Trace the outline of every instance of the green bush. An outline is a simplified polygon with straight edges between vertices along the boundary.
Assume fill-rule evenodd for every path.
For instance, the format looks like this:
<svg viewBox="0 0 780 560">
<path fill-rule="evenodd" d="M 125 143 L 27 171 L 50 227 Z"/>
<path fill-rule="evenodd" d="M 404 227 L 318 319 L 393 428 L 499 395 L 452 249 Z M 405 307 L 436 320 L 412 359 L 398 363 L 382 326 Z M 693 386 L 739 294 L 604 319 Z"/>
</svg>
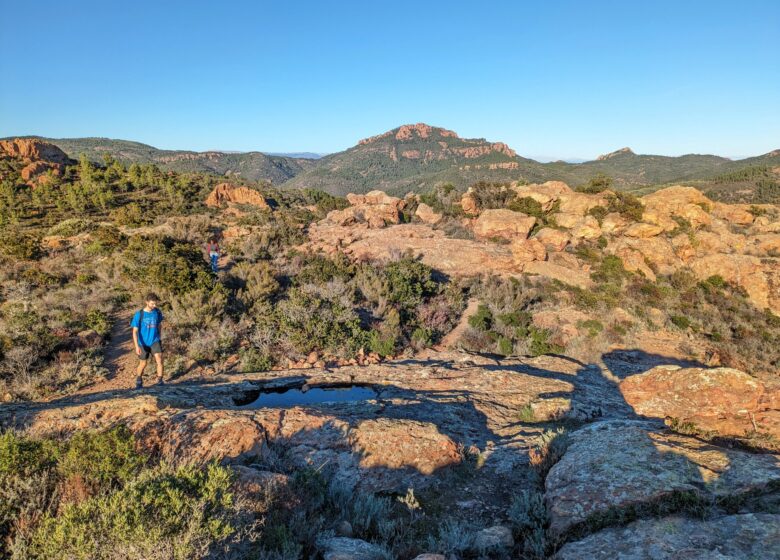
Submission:
<svg viewBox="0 0 780 560">
<path fill-rule="evenodd" d="M 18 229 L 7 229 L 0 232 L 0 255 L 22 260 L 34 260 L 38 259 L 42 256 L 41 245 L 41 238 L 38 234 L 30 232 L 24 232 Z"/>
<path fill-rule="evenodd" d="M 559 353 L 563 352 L 564 347 L 553 343 L 549 341 L 550 332 L 545 329 L 541 329 L 534 327 L 530 327 L 529 332 L 530 339 L 529 348 L 532 355 L 537 356 L 546 354 Z"/>
<path fill-rule="evenodd" d="M 87 327 L 97 332 L 100 336 L 105 336 L 111 331 L 112 323 L 109 315 L 100 309 L 93 309 L 88 312 L 84 322 Z"/>
<path fill-rule="evenodd" d="M 588 180 L 588 183 L 577 188 L 576 191 L 588 194 L 598 194 L 606 190 L 610 189 L 613 183 L 613 179 L 605 174 L 600 173 Z"/>
<path fill-rule="evenodd" d="M 231 491 L 232 474 L 229 468 L 212 464 L 205 468 L 187 466 L 176 469 L 164 465 L 147 471 L 121 489 L 111 494 L 98 496 L 77 504 L 67 506 L 58 516 L 46 515 L 30 541 L 30 559 L 73 560 L 99 560 L 103 558 L 115 558 L 118 551 L 123 550 L 137 559 L 154 557 L 163 548 L 172 559 L 189 559 L 224 540 L 234 533 L 238 528 L 231 518 L 235 507 L 233 495 Z"/>
<path fill-rule="evenodd" d="M 124 273 L 141 288 L 158 289 L 166 290 L 176 295 L 182 294 L 199 289 L 209 291 L 214 287 L 213 277 L 209 267 L 199 250 L 190 244 L 176 242 L 167 238 L 132 236 L 123 255 Z"/>
<path fill-rule="evenodd" d="M 637 222 L 642 220 L 644 209 L 642 202 L 635 196 L 631 194 L 618 191 L 612 194 L 608 198 L 609 203 L 608 208 L 608 212 L 617 212 L 627 219 L 633 221 Z"/>
<path fill-rule="evenodd" d="M 70 218 L 60 222 L 48 230 L 47 235 L 52 236 L 72 237 L 85 232 L 89 232 L 95 229 L 95 225 L 91 220 L 79 218 Z"/>
<path fill-rule="evenodd" d="M 683 315 L 671 315 L 670 320 L 675 326 L 683 330 L 687 330 L 692 324 L 689 318 Z"/>
<path fill-rule="evenodd" d="M 508 209 L 541 219 L 544 217 L 545 213 L 540 202 L 530 197 L 518 197 L 508 203 L 507 207 Z"/>
<path fill-rule="evenodd" d="M 78 476 L 90 487 L 96 490 L 117 487 L 125 484 L 138 474 L 146 462 L 146 458 L 137 451 L 135 439 L 131 432 L 124 426 L 119 426 L 103 432 L 77 432 L 68 442 L 66 448 L 58 463 L 58 468 L 63 477 Z"/>
<path fill-rule="evenodd" d="M 480 331 L 486 332 L 491 328 L 493 319 L 490 309 L 485 304 L 480 304 L 476 313 L 469 317 L 468 322 L 471 327 Z"/>
</svg>

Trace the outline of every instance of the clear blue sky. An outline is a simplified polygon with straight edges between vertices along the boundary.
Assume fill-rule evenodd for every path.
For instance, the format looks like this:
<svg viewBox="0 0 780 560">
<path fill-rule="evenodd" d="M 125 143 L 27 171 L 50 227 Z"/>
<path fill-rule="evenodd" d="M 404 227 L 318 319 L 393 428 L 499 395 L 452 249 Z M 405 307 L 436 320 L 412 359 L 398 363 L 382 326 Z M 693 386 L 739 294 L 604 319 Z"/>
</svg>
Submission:
<svg viewBox="0 0 780 560">
<path fill-rule="evenodd" d="M 558 0 L 473 2 L 380 1 L 340 2 L 94 1 L 0 0 L 0 136 L 33 134 L 56 137 L 103 136 L 143 141 L 161 148 L 332 152 L 404 123 L 423 122 L 452 129 L 462 135 L 506 142 L 524 156 L 590 157 L 628 145 L 639 153 L 714 153 L 729 156 L 757 155 L 780 147 L 780 3 L 776 1 L 572 1 Z"/>
</svg>

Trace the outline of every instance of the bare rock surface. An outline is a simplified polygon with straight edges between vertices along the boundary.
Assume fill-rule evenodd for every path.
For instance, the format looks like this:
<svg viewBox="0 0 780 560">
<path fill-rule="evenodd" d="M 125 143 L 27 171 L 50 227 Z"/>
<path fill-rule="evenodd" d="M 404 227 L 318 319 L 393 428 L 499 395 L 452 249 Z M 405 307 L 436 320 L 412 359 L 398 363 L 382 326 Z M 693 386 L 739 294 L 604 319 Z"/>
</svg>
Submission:
<svg viewBox="0 0 780 560">
<path fill-rule="evenodd" d="M 324 560 L 385 560 L 387 556 L 383 550 L 375 545 L 360 539 L 341 537 L 332 537 L 330 538 L 322 539 L 318 544 L 322 552 Z"/>
<path fill-rule="evenodd" d="M 637 521 L 623 528 L 606 529 L 579 541 L 567 544 L 552 558 L 559 560 L 679 560 L 775 560 L 780 559 L 780 514 L 748 513 L 707 520 L 693 519 L 679 516 Z"/>
<path fill-rule="evenodd" d="M 262 194 L 255 190 L 244 186 L 236 186 L 229 183 L 221 183 L 215 187 L 206 199 L 205 203 L 207 206 L 216 208 L 230 204 L 244 204 L 254 206 L 263 209 L 269 209 L 270 207 Z"/>
<path fill-rule="evenodd" d="M 629 377 L 621 382 L 620 389 L 626 400 L 639 415 L 661 418 L 671 417 L 683 422 L 690 422 L 705 430 L 714 430 L 720 434 L 741 436 L 752 429 L 778 436 L 780 432 L 780 393 L 776 387 L 767 387 L 760 381 L 741 371 L 730 368 L 682 368 L 673 364 L 656 367 L 642 374 Z"/>
<path fill-rule="evenodd" d="M 707 499 L 726 498 L 763 490 L 780 482 L 780 456 L 768 454 L 753 454 L 738 450 L 718 447 L 688 436 L 653 430 L 650 426 L 634 421 L 608 421 L 594 424 L 572 433 L 570 446 L 563 457 L 551 470 L 545 482 L 546 492 L 545 498 L 550 518 L 550 532 L 560 535 L 595 517 L 603 517 L 615 511 L 652 506 L 679 493 L 688 493 Z"/>
</svg>

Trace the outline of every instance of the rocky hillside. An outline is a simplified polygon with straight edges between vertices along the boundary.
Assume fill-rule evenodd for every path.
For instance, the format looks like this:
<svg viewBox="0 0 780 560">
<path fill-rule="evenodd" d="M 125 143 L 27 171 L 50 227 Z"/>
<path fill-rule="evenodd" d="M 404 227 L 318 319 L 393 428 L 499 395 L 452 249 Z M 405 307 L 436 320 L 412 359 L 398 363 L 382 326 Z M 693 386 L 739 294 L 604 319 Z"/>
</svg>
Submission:
<svg viewBox="0 0 780 560">
<path fill-rule="evenodd" d="M 450 183 L 461 189 L 479 181 L 495 182 L 510 181 L 538 182 L 558 180 L 574 185 L 583 185 L 593 178 L 602 175 L 611 178 L 616 189 L 629 190 L 685 181 L 694 181 L 701 190 L 717 192 L 717 197 L 732 201 L 769 202 L 780 200 L 780 174 L 775 168 L 780 167 L 780 155 L 776 152 L 753 158 L 737 161 L 711 155 L 685 155 L 677 157 L 638 155 L 626 148 L 601 156 L 597 160 L 576 164 L 563 162 L 541 163 L 517 155 L 514 150 L 500 142 L 490 142 L 483 139 L 462 139 L 454 132 L 420 123 L 415 125 L 406 125 L 363 140 L 348 150 L 325 157 L 315 166 L 288 182 L 285 187 L 304 187 L 321 189 L 333 194 L 364 193 L 376 188 L 397 196 L 410 192 L 423 192 L 437 184 Z M 768 171 L 763 183 L 759 182 L 760 177 L 741 178 L 740 172 L 757 167 Z"/>
<path fill-rule="evenodd" d="M 73 162 L 55 146 L 25 139 L 0 145 L 0 392 L 0 557 L 31 559 L 159 560 L 174 558 L 476 559 L 683 558 L 778 558 L 780 514 L 780 207 L 769 204 L 725 204 L 681 184 L 639 197 L 596 183 L 583 193 L 560 181 L 476 184 L 464 190 L 443 186 L 401 198 L 376 190 L 337 198 L 320 191 L 272 188 L 266 183 L 168 171 L 146 164 Z M 155 374 L 148 369 L 144 389 L 133 390 L 136 361 L 129 324 L 148 290 L 161 295 L 166 384 L 149 386 Z M 448 133 L 414 127 L 365 142 L 362 146 L 421 141 L 436 133 L 457 157 L 512 158 L 507 146 L 463 142 Z M 203 254 L 204 241 L 217 236 L 223 251 L 215 274 Z M 631 156 L 624 151 L 603 161 Z"/>
<path fill-rule="evenodd" d="M 72 139 L 41 139 L 60 148 L 71 157 L 77 159 L 84 154 L 93 162 L 102 164 L 105 156 L 110 156 L 125 164 L 138 163 L 158 165 L 162 169 L 184 172 L 201 172 L 224 176 L 237 176 L 250 180 L 267 180 L 274 184 L 281 184 L 312 166 L 312 158 L 298 158 L 268 155 L 260 152 L 249 152 L 235 153 L 214 151 L 198 152 L 179 150 L 162 150 L 142 143 L 104 138 L 74 138 Z"/>
<path fill-rule="evenodd" d="M 316 166 L 287 183 L 284 187 L 297 188 L 315 188 L 343 196 L 349 192 L 364 193 L 377 188 L 390 193 L 401 193 L 424 190 L 439 182 L 451 182 L 460 186 L 480 180 L 497 180 L 524 175 L 535 176 L 537 168 L 542 169 L 541 164 L 518 156 L 509 146 L 500 142 L 490 142 L 484 139 L 462 139 L 453 131 L 420 123 L 412 125 L 405 125 L 379 135 L 361 140 L 357 145 L 345 151 L 323 157 Z"/>
</svg>

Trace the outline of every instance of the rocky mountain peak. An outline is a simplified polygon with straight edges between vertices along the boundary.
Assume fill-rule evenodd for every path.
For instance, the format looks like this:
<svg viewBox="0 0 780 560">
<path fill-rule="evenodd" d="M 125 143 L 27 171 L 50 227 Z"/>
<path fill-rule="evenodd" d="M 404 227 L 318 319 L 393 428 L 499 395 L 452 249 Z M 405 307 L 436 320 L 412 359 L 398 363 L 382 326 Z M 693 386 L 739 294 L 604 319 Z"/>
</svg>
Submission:
<svg viewBox="0 0 780 560">
<path fill-rule="evenodd" d="M 419 123 L 415 124 L 407 124 L 391 130 L 384 133 L 360 140 L 358 145 L 363 145 L 372 143 L 383 138 L 393 137 L 397 140 L 402 141 L 406 141 L 419 138 L 426 139 L 432 136 L 437 135 L 443 137 L 459 138 L 459 136 L 453 131 L 438 127 L 434 127 L 424 123 Z"/>
<path fill-rule="evenodd" d="M 599 161 L 607 160 L 620 155 L 636 155 L 629 147 L 625 147 L 607 154 L 600 155 L 597 159 Z"/>
</svg>

